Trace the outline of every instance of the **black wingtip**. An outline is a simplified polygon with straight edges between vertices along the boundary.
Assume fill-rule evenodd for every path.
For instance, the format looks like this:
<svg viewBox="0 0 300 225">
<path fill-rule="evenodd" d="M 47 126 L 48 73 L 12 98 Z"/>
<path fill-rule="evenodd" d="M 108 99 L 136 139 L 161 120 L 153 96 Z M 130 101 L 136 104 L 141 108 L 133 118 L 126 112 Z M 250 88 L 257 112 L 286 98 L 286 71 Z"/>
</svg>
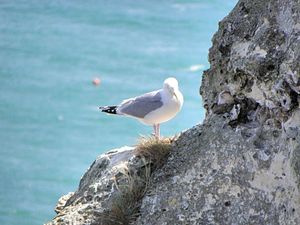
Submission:
<svg viewBox="0 0 300 225">
<path fill-rule="evenodd" d="M 110 114 L 117 114 L 116 109 L 117 111 L 117 106 L 103 106 L 105 107 L 101 106 L 98 108 L 103 112 Z"/>
</svg>

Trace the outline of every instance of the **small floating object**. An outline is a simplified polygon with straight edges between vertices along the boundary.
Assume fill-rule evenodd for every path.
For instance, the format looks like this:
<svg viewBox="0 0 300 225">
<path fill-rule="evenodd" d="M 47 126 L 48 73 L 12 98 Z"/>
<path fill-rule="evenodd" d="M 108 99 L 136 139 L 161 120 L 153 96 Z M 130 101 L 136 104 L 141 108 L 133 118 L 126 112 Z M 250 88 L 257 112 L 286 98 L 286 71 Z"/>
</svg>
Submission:
<svg viewBox="0 0 300 225">
<path fill-rule="evenodd" d="M 95 77 L 92 82 L 95 86 L 96 86 L 100 85 L 101 81 L 100 78 L 96 77 Z"/>
</svg>

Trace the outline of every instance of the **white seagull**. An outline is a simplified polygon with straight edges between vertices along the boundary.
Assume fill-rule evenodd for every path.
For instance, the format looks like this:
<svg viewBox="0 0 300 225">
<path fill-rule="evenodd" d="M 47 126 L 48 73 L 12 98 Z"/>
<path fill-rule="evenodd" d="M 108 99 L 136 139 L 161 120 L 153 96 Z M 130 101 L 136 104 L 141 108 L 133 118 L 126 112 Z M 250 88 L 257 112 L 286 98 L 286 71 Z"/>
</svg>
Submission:
<svg viewBox="0 0 300 225">
<path fill-rule="evenodd" d="M 183 97 L 178 87 L 178 82 L 175 78 L 171 77 L 165 80 L 163 84 L 163 88 L 158 90 L 147 93 L 133 98 L 127 99 L 121 102 L 121 104 L 113 106 L 102 106 L 98 108 L 105 113 L 121 115 L 132 117 L 147 125 L 152 125 L 154 129 L 154 135 L 158 138 L 160 138 L 160 124 L 165 122 L 171 119 L 181 110 L 183 103 Z"/>
</svg>

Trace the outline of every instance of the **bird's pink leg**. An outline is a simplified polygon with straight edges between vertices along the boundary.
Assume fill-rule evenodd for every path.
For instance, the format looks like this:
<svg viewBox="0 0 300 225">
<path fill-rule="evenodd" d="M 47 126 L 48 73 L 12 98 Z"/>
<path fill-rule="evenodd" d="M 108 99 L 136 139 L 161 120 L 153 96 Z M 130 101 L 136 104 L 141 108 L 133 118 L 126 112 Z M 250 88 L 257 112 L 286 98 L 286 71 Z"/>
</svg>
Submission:
<svg viewBox="0 0 300 225">
<path fill-rule="evenodd" d="M 160 124 L 157 124 L 157 136 L 159 140 L 160 138 Z"/>
<path fill-rule="evenodd" d="M 153 134 L 156 138 L 157 134 L 157 125 L 155 123 L 153 126 L 154 133 Z"/>
</svg>

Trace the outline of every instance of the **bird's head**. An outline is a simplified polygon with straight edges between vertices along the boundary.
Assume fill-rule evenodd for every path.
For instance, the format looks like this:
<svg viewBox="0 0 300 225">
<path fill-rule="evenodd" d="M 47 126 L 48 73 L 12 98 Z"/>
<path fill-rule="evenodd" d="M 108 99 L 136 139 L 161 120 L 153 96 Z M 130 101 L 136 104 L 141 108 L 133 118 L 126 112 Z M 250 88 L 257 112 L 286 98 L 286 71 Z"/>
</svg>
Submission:
<svg viewBox="0 0 300 225">
<path fill-rule="evenodd" d="M 168 78 L 164 81 L 164 83 L 163 88 L 168 91 L 171 95 L 174 95 L 177 99 L 176 92 L 178 89 L 178 82 L 174 77 L 170 77 Z"/>
</svg>

